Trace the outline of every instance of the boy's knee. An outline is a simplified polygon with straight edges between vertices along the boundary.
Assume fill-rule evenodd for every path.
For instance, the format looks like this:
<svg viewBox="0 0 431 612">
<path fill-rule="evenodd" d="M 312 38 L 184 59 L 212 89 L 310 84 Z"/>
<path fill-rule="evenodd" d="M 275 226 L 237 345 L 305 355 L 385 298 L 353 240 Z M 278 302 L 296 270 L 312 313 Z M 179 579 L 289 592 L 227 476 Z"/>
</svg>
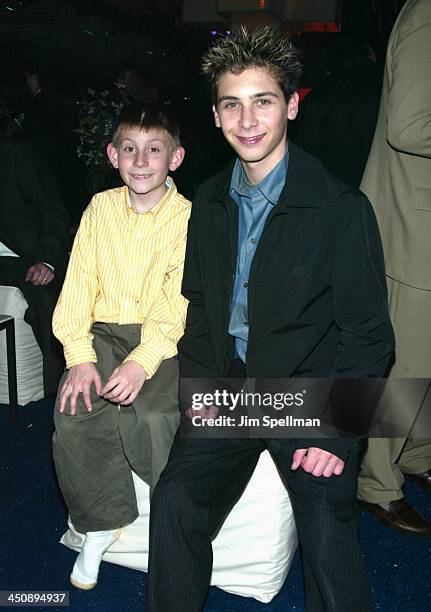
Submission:
<svg viewBox="0 0 431 612">
<path fill-rule="evenodd" d="M 160 430 L 167 431 L 171 431 L 175 432 L 178 427 L 179 421 L 179 415 L 178 408 L 173 402 L 171 408 L 171 409 L 159 411 L 156 408 L 147 410 L 144 408 L 141 418 L 146 427 L 151 431 L 156 432 Z"/>
</svg>

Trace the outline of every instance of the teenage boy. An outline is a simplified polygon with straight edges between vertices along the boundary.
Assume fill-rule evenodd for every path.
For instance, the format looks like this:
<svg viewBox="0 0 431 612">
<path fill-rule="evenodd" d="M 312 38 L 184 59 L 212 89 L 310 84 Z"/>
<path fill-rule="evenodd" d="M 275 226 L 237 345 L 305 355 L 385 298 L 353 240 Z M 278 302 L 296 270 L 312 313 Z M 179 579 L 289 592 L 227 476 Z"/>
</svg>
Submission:
<svg viewBox="0 0 431 612">
<path fill-rule="evenodd" d="M 202 67 L 212 86 L 214 120 L 238 155 L 235 163 L 202 185 L 196 197 L 190 222 L 182 291 L 189 303 L 185 333 L 179 344 L 180 375 L 187 378 L 253 377 L 270 378 L 306 377 L 321 378 L 383 376 L 393 351 L 393 335 L 388 316 L 382 251 L 374 214 L 366 197 L 331 177 L 317 160 L 286 141 L 286 126 L 298 113 L 297 87 L 302 68 L 296 48 L 286 39 L 266 28 L 250 33 L 243 29 L 233 37 L 220 38 L 204 56 Z M 288 485 L 302 551 L 307 611 L 369 611 L 370 605 L 369 588 L 357 533 L 356 486 L 360 443 L 355 439 L 215 439 L 177 437 L 152 499 L 150 547 L 149 608 L 150 612 L 197 612 L 203 609 L 211 573 L 212 559 L 211 538 L 243 490 L 263 450 L 269 449 Z"/>
<path fill-rule="evenodd" d="M 119 170 L 125 186 L 95 195 L 83 216 L 73 247 L 65 282 L 54 315 L 53 325 L 54 333 L 63 345 L 68 370 L 60 384 L 55 413 L 54 458 L 59 482 L 74 528 L 87 535 L 71 575 L 71 583 L 78 588 L 91 589 L 96 585 L 101 556 L 118 537 L 120 528 L 134 521 L 138 514 L 131 469 L 153 488 L 166 462 L 178 422 L 178 378 L 177 343 L 183 332 L 187 303 L 180 293 L 190 203 L 178 193 L 167 172 L 176 170 L 184 158 L 184 149 L 180 146 L 178 124 L 157 108 L 127 107 L 120 116 L 107 154 L 112 165 Z"/>
</svg>

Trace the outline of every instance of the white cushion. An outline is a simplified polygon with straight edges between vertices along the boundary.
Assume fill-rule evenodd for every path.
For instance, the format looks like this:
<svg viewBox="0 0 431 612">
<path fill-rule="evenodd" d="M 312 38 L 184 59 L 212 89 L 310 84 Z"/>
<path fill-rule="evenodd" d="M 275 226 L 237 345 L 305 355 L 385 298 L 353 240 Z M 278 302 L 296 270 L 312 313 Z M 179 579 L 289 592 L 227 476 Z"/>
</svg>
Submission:
<svg viewBox="0 0 431 612">
<path fill-rule="evenodd" d="M 43 366 L 42 355 L 31 328 L 23 319 L 27 304 L 22 293 L 18 288 L 9 286 L 0 286 L 0 314 L 14 316 L 15 330 L 16 358 L 17 372 L 18 399 L 19 405 L 24 405 L 32 401 L 36 401 L 44 397 L 43 378 Z M 6 336 L 4 330 L 0 335 L 0 403 L 9 403 L 7 369 Z"/>
<path fill-rule="evenodd" d="M 211 584 L 221 588 L 228 592 L 247 597 L 252 597 L 263 602 L 269 602 L 281 589 L 290 566 L 297 544 L 296 530 L 288 494 L 282 482 L 269 452 L 265 451 L 261 455 L 254 473 L 243 494 L 227 518 L 213 543 L 214 559 Z M 103 560 L 147 572 L 148 561 L 149 487 L 133 473 L 138 503 L 139 517 L 132 524 L 123 529 L 120 537 L 104 555 Z M 75 550 L 80 550 L 84 536 L 76 531 L 69 519 L 69 530 L 61 537 L 61 543 Z"/>
</svg>

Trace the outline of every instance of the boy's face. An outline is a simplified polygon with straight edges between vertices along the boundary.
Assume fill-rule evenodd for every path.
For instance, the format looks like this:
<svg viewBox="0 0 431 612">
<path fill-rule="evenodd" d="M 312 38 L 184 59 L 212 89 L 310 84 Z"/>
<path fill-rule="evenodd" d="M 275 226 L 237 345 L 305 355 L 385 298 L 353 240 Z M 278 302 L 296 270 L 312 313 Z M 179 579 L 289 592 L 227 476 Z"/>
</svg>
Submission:
<svg viewBox="0 0 431 612">
<path fill-rule="evenodd" d="M 284 156 L 286 149 L 286 132 L 288 120 L 296 117 L 298 109 L 298 94 L 294 93 L 287 104 L 283 92 L 277 82 L 264 68 L 251 67 L 238 74 L 228 71 L 219 78 L 217 86 L 218 102 L 213 107 L 216 126 L 221 128 L 226 139 L 236 152 L 242 163 L 248 178 L 255 182 L 262 180 Z"/>
<path fill-rule="evenodd" d="M 118 148 L 110 143 L 107 150 L 109 159 L 114 167 L 118 169 L 124 182 L 128 186 L 131 202 L 140 210 L 148 210 L 157 204 L 166 192 L 165 181 L 170 170 L 174 171 L 179 167 L 184 157 L 184 150 L 181 146 L 173 150 L 171 141 L 167 134 L 164 130 L 154 130 L 144 131 L 137 128 L 127 128 L 120 131 Z"/>
</svg>

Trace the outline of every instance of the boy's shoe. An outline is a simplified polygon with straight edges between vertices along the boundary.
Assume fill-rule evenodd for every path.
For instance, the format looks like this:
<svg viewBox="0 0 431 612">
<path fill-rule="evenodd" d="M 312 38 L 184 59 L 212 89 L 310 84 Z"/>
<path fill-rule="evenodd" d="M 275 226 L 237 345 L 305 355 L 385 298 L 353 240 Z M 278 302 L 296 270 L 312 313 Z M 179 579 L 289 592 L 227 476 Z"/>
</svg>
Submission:
<svg viewBox="0 0 431 612">
<path fill-rule="evenodd" d="M 77 588 L 85 590 L 89 590 L 95 587 L 97 583 L 99 568 L 103 555 L 108 549 L 120 536 L 121 529 L 114 530 L 87 532 L 85 539 L 80 552 L 75 562 L 70 578 L 71 584 Z"/>
</svg>

